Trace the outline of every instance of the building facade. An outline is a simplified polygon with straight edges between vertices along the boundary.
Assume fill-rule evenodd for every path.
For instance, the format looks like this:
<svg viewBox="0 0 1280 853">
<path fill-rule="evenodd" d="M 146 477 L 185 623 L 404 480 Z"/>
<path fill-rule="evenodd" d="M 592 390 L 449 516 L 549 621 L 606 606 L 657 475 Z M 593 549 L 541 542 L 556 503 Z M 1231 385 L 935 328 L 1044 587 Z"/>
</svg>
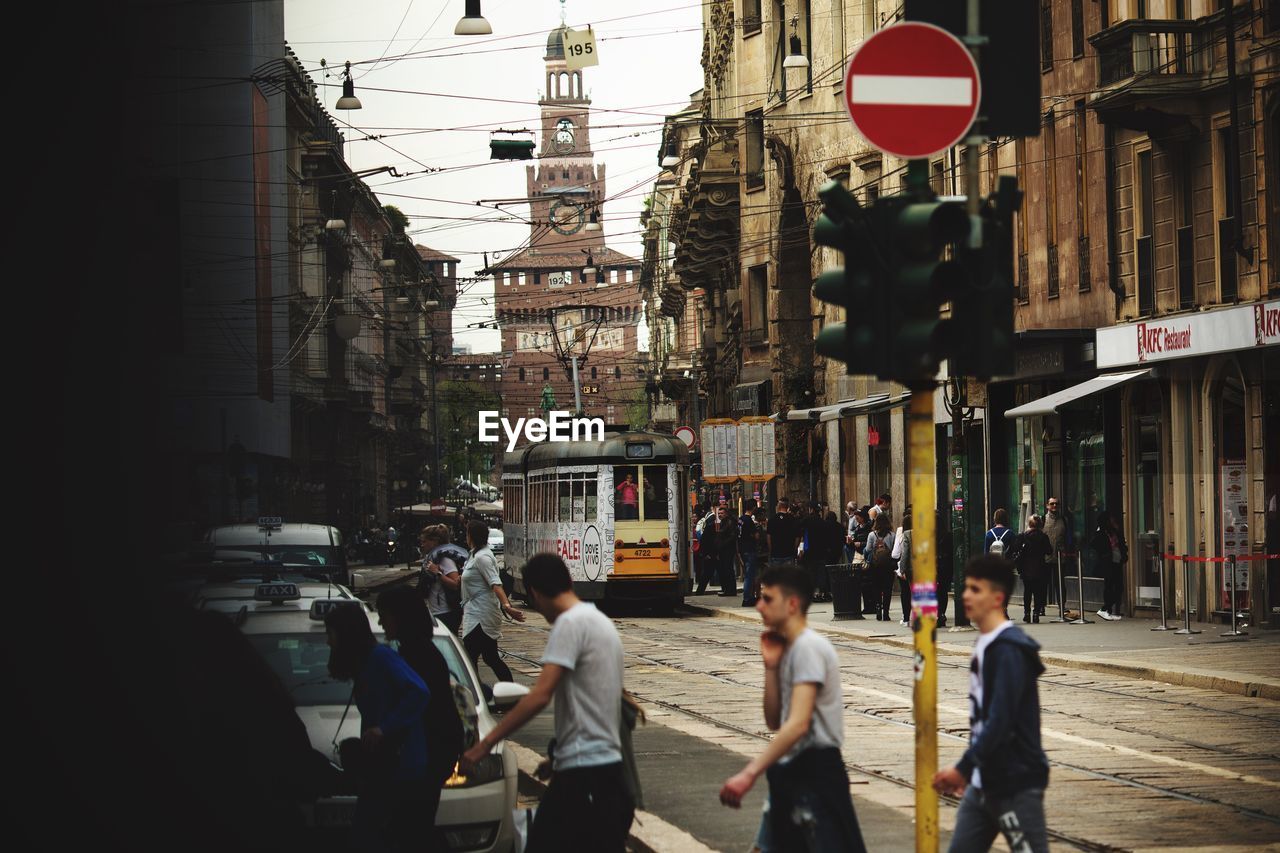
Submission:
<svg viewBox="0 0 1280 853">
<path fill-rule="evenodd" d="M 582 412 L 614 424 L 625 419 L 627 408 L 643 402 L 647 372 L 636 337 L 643 316 L 638 287 L 641 262 L 607 247 L 601 226 L 606 195 L 605 166 L 595 162 L 591 141 L 590 99 L 585 95 L 582 70 L 569 70 L 564 60 L 564 26 L 549 33 L 545 58 L 545 93 L 541 100 L 541 145 L 534 165 L 528 166 L 526 188 L 530 214 L 530 234 L 525 246 L 480 272 L 494 277 L 496 317 L 502 337 L 501 349 L 512 354 L 502 378 L 503 417 L 517 418 L 543 415 L 544 403 L 554 397 L 555 409 L 574 409 L 573 356 L 577 357 Z"/>
</svg>

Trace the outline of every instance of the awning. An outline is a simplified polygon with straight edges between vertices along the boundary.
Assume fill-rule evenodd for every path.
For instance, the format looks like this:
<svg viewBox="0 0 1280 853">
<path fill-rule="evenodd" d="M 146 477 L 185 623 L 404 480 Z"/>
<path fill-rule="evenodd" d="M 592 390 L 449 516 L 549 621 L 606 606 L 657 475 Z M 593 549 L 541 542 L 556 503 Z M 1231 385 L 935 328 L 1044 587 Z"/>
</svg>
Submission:
<svg viewBox="0 0 1280 853">
<path fill-rule="evenodd" d="M 1057 413 L 1060 407 L 1078 399 L 1107 390 L 1122 383 L 1147 376 L 1151 373 L 1151 368 L 1133 371 L 1100 375 L 1086 381 L 1006 411 L 1004 416 L 1010 419 L 1021 417 L 1042 416 Z"/>
<path fill-rule="evenodd" d="M 911 397 L 910 391 L 906 391 L 892 396 L 886 393 L 877 394 L 861 399 L 846 399 L 830 405 L 805 409 L 789 410 L 783 420 L 790 421 L 825 422 L 888 408 L 904 405 Z M 779 415 L 775 414 L 773 420 L 779 420 Z"/>
<path fill-rule="evenodd" d="M 787 411 L 784 418 L 777 414 L 773 415 L 774 420 L 817 422 L 824 419 L 823 415 L 827 413 L 835 413 L 841 405 L 846 405 L 848 401 L 844 403 L 838 403 L 826 406 L 803 409 L 795 409 Z"/>
</svg>

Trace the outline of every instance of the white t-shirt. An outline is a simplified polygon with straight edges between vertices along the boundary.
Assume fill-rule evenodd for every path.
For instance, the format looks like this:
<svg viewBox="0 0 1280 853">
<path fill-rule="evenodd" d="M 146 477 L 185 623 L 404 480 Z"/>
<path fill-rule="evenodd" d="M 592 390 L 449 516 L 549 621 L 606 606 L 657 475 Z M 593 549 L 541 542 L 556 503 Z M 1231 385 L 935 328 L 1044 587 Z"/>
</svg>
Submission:
<svg viewBox="0 0 1280 853">
<path fill-rule="evenodd" d="M 430 612 L 434 615 L 447 614 L 451 609 L 448 603 L 443 582 L 438 577 L 428 592 L 427 601 Z M 446 555 L 440 555 L 437 561 L 440 567 L 441 575 L 452 575 L 457 574 L 459 570 L 453 559 Z M 427 571 L 427 565 L 430 561 L 430 552 L 422 557 L 422 571 Z"/>
<path fill-rule="evenodd" d="M 466 637 L 476 626 L 480 626 L 485 634 L 495 640 L 501 639 L 501 625 L 502 619 L 501 604 L 491 586 L 502 584 L 491 549 L 486 546 L 474 552 L 464 565 L 462 574 L 461 595 L 463 606 L 462 637 Z"/>
<path fill-rule="evenodd" d="M 781 722 L 788 720 L 794 684 L 817 683 L 818 689 L 809 731 L 778 762 L 787 763 L 806 749 L 826 747 L 841 747 L 843 740 L 843 708 L 838 659 L 831 642 L 811 628 L 806 628 L 785 651 L 779 665 L 779 681 L 781 704 Z"/>
<path fill-rule="evenodd" d="M 618 633 L 611 620 L 591 604 L 580 602 L 557 616 L 540 663 L 558 665 L 566 669 L 556 688 L 554 699 L 555 733 L 554 770 L 560 770 L 609 764 L 622 761 L 620 733 L 623 674 L 623 649 Z"/>
<path fill-rule="evenodd" d="M 986 650 L 999 635 L 1014 623 L 1006 620 L 989 633 L 981 634 L 975 643 L 971 662 L 969 680 L 970 688 L 969 692 L 970 708 L 971 742 L 976 739 L 982 730 L 981 713 L 983 698 L 983 679 L 982 669 Z M 969 784 L 981 790 L 980 769 L 975 767 Z"/>
</svg>

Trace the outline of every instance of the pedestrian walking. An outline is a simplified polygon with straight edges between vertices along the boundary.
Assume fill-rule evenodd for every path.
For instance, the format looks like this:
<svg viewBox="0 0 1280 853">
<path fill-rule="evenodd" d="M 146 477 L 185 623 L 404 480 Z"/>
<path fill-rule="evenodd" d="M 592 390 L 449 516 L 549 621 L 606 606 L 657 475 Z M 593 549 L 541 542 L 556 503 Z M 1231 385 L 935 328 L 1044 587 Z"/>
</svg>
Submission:
<svg viewBox="0 0 1280 853">
<path fill-rule="evenodd" d="M 768 544 L 770 565 L 776 565 L 794 563 L 801 538 L 798 521 L 792 513 L 789 498 L 783 497 L 778 502 L 777 510 L 768 525 Z"/>
<path fill-rule="evenodd" d="M 524 613 L 510 605 L 500 579 L 494 556 L 488 545 L 488 526 L 483 521 L 473 520 L 468 523 L 467 534 L 471 553 L 462 570 L 462 592 L 463 614 L 462 625 L 463 643 L 473 666 L 482 658 L 499 681 L 513 681 L 512 673 L 500 657 L 498 642 L 501 638 L 501 622 L 504 615 L 520 622 L 524 622 Z M 487 695 L 490 688 L 482 683 L 482 687 Z"/>
<path fill-rule="evenodd" d="M 954 566 L 953 537 L 951 531 L 949 514 L 935 509 L 935 529 L 937 537 L 937 573 L 939 606 L 937 628 L 945 628 L 948 624 L 946 612 L 952 587 Z"/>
<path fill-rule="evenodd" d="M 970 665 L 969 688 L 971 734 L 968 748 L 958 763 L 935 774 L 932 787 L 944 794 L 962 795 L 949 853 L 979 853 L 990 850 L 997 834 L 1002 832 L 1012 853 L 1048 853 L 1044 809 L 1044 795 L 1050 769 L 1041 745 L 1037 678 L 1045 670 L 1038 656 L 1039 645 L 1004 616 L 1013 586 L 1012 564 L 1003 558 L 989 555 L 970 561 L 965 570 L 964 612 L 979 630 Z"/>
<path fill-rule="evenodd" d="M 707 528 L 704 534 L 704 542 L 706 534 L 710 534 L 713 544 L 715 564 L 720 590 L 717 595 L 721 597 L 737 596 L 735 570 L 738 551 L 738 526 L 730 517 L 727 504 L 719 504 L 714 520 Z"/>
<path fill-rule="evenodd" d="M 755 605 L 754 592 L 759 557 L 758 544 L 759 532 L 755 518 L 757 503 L 754 499 L 749 498 L 744 501 L 744 512 L 738 521 L 738 551 L 743 567 L 742 607 L 747 607 Z"/>
<path fill-rule="evenodd" d="M 442 524 L 425 526 L 418 536 L 422 553 L 422 565 L 418 582 L 418 590 L 427 602 L 431 615 L 447 627 L 456 635 L 460 629 L 462 618 L 461 589 L 461 567 L 467 562 L 468 554 L 464 548 L 449 542 L 449 528 Z"/>
<path fill-rule="evenodd" d="M 462 756 L 462 767 L 467 770 L 546 707 L 554 699 L 555 744 L 550 783 L 538 806 L 526 851 L 530 853 L 559 853 L 576 850 L 622 853 L 635 810 L 624 769 L 621 738 L 623 682 L 623 649 L 618 633 L 609 618 L 575 595 L 567 566 L 558 556 L 546 553 L 533 555 L 523 569 L 523 579 L 532 605 L 552 627 L 542 659 L 542 671 L 529 693 L 503 715 L 498 725 Z"/>
<path fill-rule="evenodd" d="M 909 509 L 903 516 L 903 522 L 896 535 L 891 556 L 897 563 L 895 573 L 898 581 L 900 602 L 903 616 L 900 625 L 905 626 L 910 625 L 911 614 L 912 580 L 911 562 L 912 558 L 912 515 Z"/>
<path fill-rule="evenodd" d="M 432 697 L 423 680 L 402 657 L 386 645 L 376 642 L 365 608 L 358 602 L 337 605 L 324 617 L 330 650 L 329 673 L 334 679 L 353 682 L 352 700 L 360 712 L 361 737 L 348 739 L 339 746 L 343 767 L 357 779 L 358 796 L 351 825 L 355 848 L 363 853 L 398 853 L 416 848 L 423 842 L 420 817 L 433 798 L 424 714 Z"/>
<path fill-rule="evenodd" d="M 1050 573 L 1050 561 L 1054 560 L 1052 542 L 1043 530 L 1044 518 L 1033 514 L 1028 521 L 1028 529 L 1018 536 L 1012 548 L 1014 563 L 1023 583 L 1024 622 L 1039 622 L 1045 602 L 1045 593 Z"/>
<path fill-rule="evenodd" d="M 865 558 L 870 570 L 875 599 L 877 621 L 890 621 L 889 611 L 893 584 L 896 577 L 896 564 L 892 557 L 894 537 L 887 512 L 882 512 L 876 515 L 872 531 L 868 536 L 865 552 Z"/>
<path fill-rule="evenodd" d="M 999 556 L 1009 561 L 1012 557 L 1011 548 L 1016 537 L 1008 525 L 1008 514 L 1005 508 L 997 508 L 993 514 L 993 525 L 984 538 L 984 555 Z M 1008 620 L 1007 599 L 1005 605 L 1004 617 Z"/>
<path fill-rule="evenodd" d="M 1109 621 L 1121 621 L 1119 612 L 1123 587 L 1123 567 L 1128 558 L 1128 546 L 1119 524 L 1109 511 L 1104 510 L 1099 513 L 1097 529 L 1091 541 L 1095 568 L 1102 573 L 1104 583 L 1103 606 L 1096 613 L 1103 619 Z"/>
<path fill-rule="evenodd" d="M 857 510 L 854 517 L 856 523 L 852 535 L 853 564 L 856 572 L 859 595 L 862 603 L 862 613 L 865 615 L 877 612 L 878 592 L 874 587 L 869 565 L 865 560 L 866 542 L 873 528 L 869 519 L 869 506 L 864 505 Z"/>
<path fill-rule="evenodd" d="M 758 598 L 759 592 L 759 572 L 768 559 L 768 535 L 769 523 L 767 513 L 764 507 L 758 505 L 754 512 L 755 528 L 755 548 L 757 555 L 757 570 L 749 590 L 744 587 L 744 601 L 749 600 L 752 607 Z"/>
<path fill-rule="evenodd" d="M 736 809 L 762 772 L 767 777 L 769 789 L 761 849 L 821 853 L 857 853 L 865 849 L 849 789 L 849 780 L 840 751 L 843 743 L 843 703 L 838 659 L 830 641 L 807 626 L 807 613 L 813 592 L 813 581 L 804 569 L 795 565 L 769 566 L 761 575 L 761 595 L 757 605 L 766 629 L 761 638 L 761 653 L 765 669 L 764 712 L 766 725 L 776 734 L 764 751 L 724 783 L 719 795 L 722 803 Z"/>
<path fill-rule="evenodd" d="M 398 643 L 398 652 L 424 682 L 430 694 L 424 718 L 427 747 L 428 771 L 421 801 L 419 819 L 423 830 L 419 849 L 425 851 L 444 851 L 448 849 L 444 836 L 434 825 L 444 782 L 450 777 L 463 750 L 463 724 L 454 701 L 453 688 L 447 662 L 433 640 L 435 622 L 425 600 L 410 587 L 402 585 L 389 588 L 377 595 L 376 608 L 387 639 Z"/>
</svg>

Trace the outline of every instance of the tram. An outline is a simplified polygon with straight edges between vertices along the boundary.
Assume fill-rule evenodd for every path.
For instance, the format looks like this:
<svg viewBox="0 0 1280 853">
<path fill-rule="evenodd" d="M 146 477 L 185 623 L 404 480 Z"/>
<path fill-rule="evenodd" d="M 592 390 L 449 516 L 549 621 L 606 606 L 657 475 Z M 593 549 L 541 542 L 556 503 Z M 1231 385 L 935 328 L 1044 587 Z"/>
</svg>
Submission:
<svg viewBox="0 0 1280 853">
<path fill-rule="evenodd" d="M 606 433 L 603 440 L 531 444 L 504 454 L 502 478 L 506 566 L 514 579 L 515 592 L 525 595 L 521 570 L 530 555 L 541 552 L 557 553 L 569 567 L 576 593 L 585 600 L 644 601 L 668 610 L 681 601 L 690 581 L 688 538 L 689 508 L 682 496 L 688 495 L 689 453 L 684 443 L 670 434 L 630 431 Z"/>
</svg>

